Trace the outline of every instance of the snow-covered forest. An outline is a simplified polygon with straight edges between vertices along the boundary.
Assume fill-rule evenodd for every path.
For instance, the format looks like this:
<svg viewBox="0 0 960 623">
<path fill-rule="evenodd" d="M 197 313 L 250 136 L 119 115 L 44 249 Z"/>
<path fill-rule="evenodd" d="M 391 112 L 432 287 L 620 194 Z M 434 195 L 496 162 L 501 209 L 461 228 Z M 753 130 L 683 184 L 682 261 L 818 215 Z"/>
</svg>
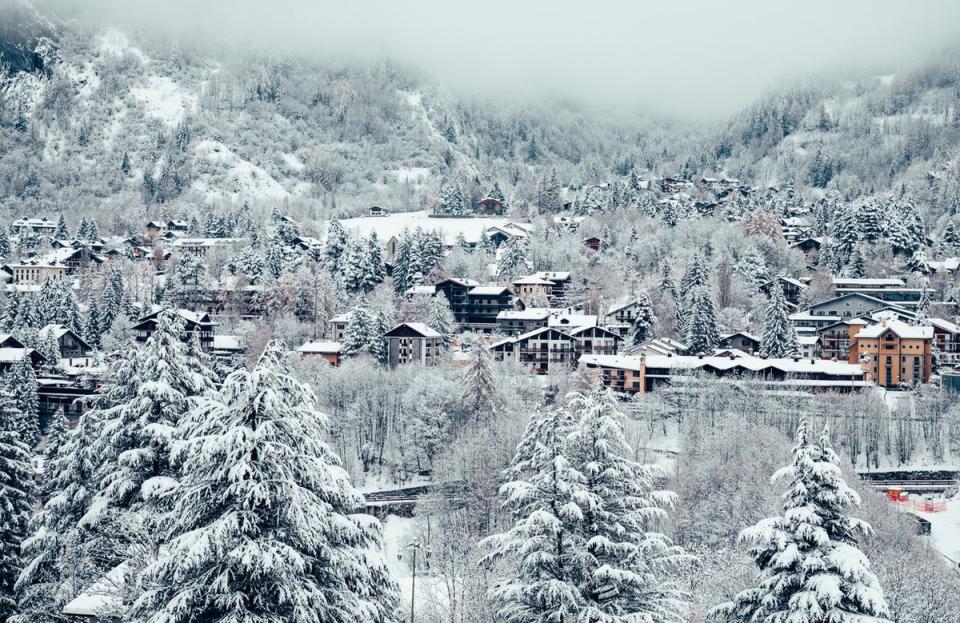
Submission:
<svg viewBox="0 0 960 623">
<path fill-rule="evenodd" d="M 610 10 L 600 30 L 564 0 L 548 16 L 492 6 L 466 29 L 445 6 L 428 38 L 418 5 L 359 17 L 348 8 L 283 0 L 274 12 L 255 2 L 74 4 L 63 0 L 0 0 L 0 623 L 684 623 L 960 623 L 960 62 L 950 6 L 822 8 L 846 33 L 815 32 L 801 54 L 788 43 L 811 16 L 774 17 L 767 7 L 681 10 L 652 3 Z M 742 17 L 756 29 L 718 45 L 716 29 Z"/>
</svg>

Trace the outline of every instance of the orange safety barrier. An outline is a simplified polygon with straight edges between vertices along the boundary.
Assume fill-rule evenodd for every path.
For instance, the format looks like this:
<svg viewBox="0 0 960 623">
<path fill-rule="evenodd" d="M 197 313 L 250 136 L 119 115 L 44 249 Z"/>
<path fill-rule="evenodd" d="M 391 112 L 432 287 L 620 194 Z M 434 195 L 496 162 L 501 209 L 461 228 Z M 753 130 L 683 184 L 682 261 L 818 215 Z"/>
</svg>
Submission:
<svg viewBox="0 0 960 623">
<path fill-rule="evenodd" d="M 946 510 L 946 505 L 944 501 L 914 500 L 911 507 L 915 510 L 928 513 L 943 512 Z"/>
</svg>

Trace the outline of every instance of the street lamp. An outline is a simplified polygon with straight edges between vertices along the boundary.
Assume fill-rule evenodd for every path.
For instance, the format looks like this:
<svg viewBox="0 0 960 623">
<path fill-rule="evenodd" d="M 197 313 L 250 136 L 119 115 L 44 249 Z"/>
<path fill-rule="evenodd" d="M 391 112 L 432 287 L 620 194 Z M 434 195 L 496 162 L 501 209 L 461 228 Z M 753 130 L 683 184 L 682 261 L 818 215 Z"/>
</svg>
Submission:
<svg viewBox="0 0 960 623">
<path fill-rule="evenodd" d="M 417 551 L 423 549 L 423 547 L 419 541 L 413 541 L 406 545 L 404 549 L 412 549 L 412 572 L 411 595 L 410 623 L 414 623 L 415 611 L 416 578 L 416 573 Z"/>
</svg>

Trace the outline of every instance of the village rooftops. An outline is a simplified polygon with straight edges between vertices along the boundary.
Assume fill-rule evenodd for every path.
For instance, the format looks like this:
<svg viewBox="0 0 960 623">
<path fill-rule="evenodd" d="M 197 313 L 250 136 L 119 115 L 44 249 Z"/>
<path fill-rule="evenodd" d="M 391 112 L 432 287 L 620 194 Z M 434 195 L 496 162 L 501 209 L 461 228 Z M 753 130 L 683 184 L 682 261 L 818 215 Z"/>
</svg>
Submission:
<svg viewBox="0 0 960 623">
<path fill-rule="evenodd" d="M 583 355 L 580 359 L 581 363 L 595 366 L 639 371 L 644 363 L 647 371 L 654 369 L 677 369 L 692 370 L 709 366 L 715 369 L 725 371 L 739 369 L 752 372 L 762 372 L 766 370 L 777 370 L 786 374 L 811 375 L 823 375 L 835 377 L 861 377 L 865 374 L 859 365 L 844 362 L 813 358 L 763 358 L 751 356 L 709 356 L 649 355 L 645 357 L 612 355 Z"/>
<path fill-rule="evenodd" d="M 875 325 L 869 326 L 859 331 L 856 336 L 858 338 L 876 338 L 880 337 L 889 331 L 903 339 L 932 339 L 933 335 L 933 326 L 925 326 L 911 325 L 899 320 L 887 320 Z"/>
<path fill-rule="evenodd" d="M 930 321 L 931 325 L 948 333 L 955 334 L 960 333 L 960 327 L 956 324 L 941 318 L 931 318 Z"/>
<path fill-rule="evenodd" d="M 528 276 L 517 279 L 512 282 L 515 285 L 534 285 L 553 286 L 554 282 L 534 276 Z"/>
</svg>

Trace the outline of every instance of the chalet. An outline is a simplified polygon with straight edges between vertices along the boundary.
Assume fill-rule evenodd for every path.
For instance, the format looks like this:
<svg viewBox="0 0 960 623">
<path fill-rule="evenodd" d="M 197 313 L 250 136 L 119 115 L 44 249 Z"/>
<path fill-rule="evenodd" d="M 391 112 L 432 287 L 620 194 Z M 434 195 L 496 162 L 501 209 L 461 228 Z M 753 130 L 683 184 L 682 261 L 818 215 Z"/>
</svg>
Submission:
<svg viewBox="0 0 960 623">
<path fill-rule="evenodd" d="M 188 232 L 190 228 L 190 224 L 185 220 L 169 220 L 166 224 L 167 231 L 178 233 L 184 233 Z"/>
<path fill-rule="evenodd" d="M 496 198 L 489 197 L 485 197 L 478 202 L 478 207 L 477 211 L 481 214 L 488 215 L 501 215 L 504 211 L 504 203 Z"/>
<path fill-rule="evenodd" d="M 157 326 L 160 314 L 172 312 L 182 321 L 183 330 L 182 337 L 183 341 L 188 342 L 196 334 L 202 349 L 207 352 L 211 351 L 213 347 L 213 331 L 216 324 L 210 318 L 209 314 L 182 309 L 173 310 L 168 308 L 155 311 L 138 319 L 132 328 L 136 341 L 145 343 L 155 331 Z"/>
<path fill-rule="evenodd" d="M 795 249 L 801 251 L 809 261 L 812 256 L 819 253 L 822 246 L 822 241 L 818 238 L 807 237 L 798 240 L 789 246 L 791 249 Z"/>
<path fill-rule="evenodd" d="M 796 331 L 798 335 L 808 335 L 817 333 L 818 330 L 831 324 L 841 321 L 843 318 L 838 315 L 814 314 L 808 311 L 792 313 L 788 318 Z"/>
<path fill-rule="evenodd" d="M 39 337 L 42 341 L 47 339 L 51 333 L 57 341 L 61 357 L 69 359 L 88 357 L 92 353 L 93 349 L 87 342 L 71 329 L 58 324 L 49 324 L 39 330 Z"/>
<path fill-rule="evenodd" d="M 631 327 L 636 319 L 639 307 L 639 303 L 635 301 L 631 301 L 614 306 L 603 317 L 604 321 L 604 325 L 607 329 L 616 333 L 621 337 L 625 337 L 629 332 Z"/>
<path fill-rule="evenodd" d="M 167 230 L 165 222 L 152 220 L 146 223 L 144 230 L 144 239 L 151 243 L 151 244 L 160 238 Z"/>
<path fill-rule="evenodd" d="M 625 354 L 634 356 L 647 355 L 678 355 L 686 351 L 687 347 L 684 343 L 665 337 L 663 338 L 652 338 L 638 345 L 633 345 L 625 348 Z"/>
<path fill-rule="evenodd" d="M 341 363 L 342 346 L 341 342 L 323 341 L 318 342 L 309 342 L 302 345 L 297 350 L 304 359 L 318 357 L 323 359 L 333 366 L 337 366 Z"/>
<path fill-rule="evenodd" d="M 584 314 L 579 311 L 572 308 L 566 308 L 564 309 L 553 309 L 548 322 L 548 326 L 567 331 L 575 328 L 597 326 L 598 324 L 598 316 L 589 314 Z"/>
<path fill-rule="evenodd" d="M 519 278 L 513 281 L 514 291 L 516 295 L 525 300 L 531 297 L 542 297 L 543 300 L 547 300 L 552 291 L 554 286 L 553 282 L 532 275 L 525 277 Z"/>
<path fill-rule="evenodd" d="M 504 339 L 491 344 L 490 349 L 497 361 L 513 361 L 537 374 L 545 374 L 553 370 L 569 370 L 575 362 L 575 339 L 565 332 L 553 328 L 543 327 L 518 336 Z"/>
<path fill-rule="evenodd" d="M 872 312 L 888 306 L 889 302 L 861 293 L 848 293 L 811 305 L 808 311 L 811 316 L 831 316 L 845 318 L 867 316 Z"/>
<path fill-rule="evenodd" d="M 67 275 L 73 275 L 88 269 L 94 269 L 102 265 L 105 261 L 103 257 L 97 253 L 93 252 L 90 248 L 85 246 L 77 248 L 64 248 L 53 250 L 42 258 L 52 264 L 61 264 L 67 267 Z"/>
<path fill-rule="evenodd" d="M 814 334 L 812 335 L 802 335 L 797 338 L 800 351 L 800 357 L 807 359 L 817 359 L 821 358 L 822 348 L 822 342 L 819 335 Z"/>
<path fill-rule="evenodd" d="M 939 354 L 941 366 L 956 366 L 960 365 L 960 326 L 946 320 L 939 318 L 931 318 L 930 321 L 934 331 L 934 343 Z"/>
<path fill-rule="evenodd" d="M 791 309 L 796 309 L 799 304 L 803 291 L 807 289 L 808 285 L 800 280 L 781 275 L 759 287 L 763 293 L 769 296 L 774 284 L 779 284 L 783 291 L 784 297 Z"/>
<path fill-rule="evenodd" d="M 560 306 L 565 304 L 567 289 L 571 281 L 571 273 L 567 271 L 540 271 L 531 276 L 548 281 L 553 285 L 548 294 L 551 305 Z"/>
<path fill-rule="evenodd" d="M 344 340 L 347 326 L 350 320 L 350 313 L 335 316 L 327 320 L 326 327 L 326 337 L 330 338 L 330 341 L 341 342 Z"/>
<path fill-rule="evenodd" d="M 23 218 L 12 221 L 11 229 L 14 234 L 20 234 L 26 232 L 30 232 L 40 234 L 53 234 L 56 230 L 57 226 L 56 222 L 50 220 L 44 217 L 38 218 Z"/>
<path fill-rule="evenodd" d="M 835 359 L 841 361 L 849 361 L 851 338 L 860 328 L 867 326 L 871 323 L 863 318 L 848 318 L 827 325 L 818 329 L 817 334 L 820 339 L 821 349 L 821 357 L 827 359 Z"/>
<path fill-rule="evenodd" d="M 584 246 L 588 249 L 592 251 L 599 251 L 604 241 L 600 238 L 595 236 L 586 238 L 582 241 Z"/>
<path fill-rule="evenodd" d="M 671 177 L 667 177 L 660 180 L 660 190 L 664 193 L 676 193 L 693 189 L 695 185 L 690 181 Z"/>
<path fill-rule="evenodd" d="M 507 242 L 517 239 L 523 239 L 529 237 L 529 232 L 525 229 L 521 227 L 511 227 L 509 223 L 502 226 L 492 226 L 483 231 L 483 235 L 498 247 Z"/>
<path fill-rule="evenodd" d="M 522 310 L 505 310 L 498 313 L 497 320 L 498 330 L 505 335 L 517 335 L 529 332 L 539 328 L 547 327 L 549 318 L 552 312 L 550 308 L 529 308 Z"/>
<path fill-rule="evenodd" d="M 923 294 L 923 288 L 841 288 L 837 287 L 836 292 L 837 296 L 850 293 L 857 293 L 867 295 L 886 302 L 890 304 L 905 308 L 915 308 L 919 303 Z"/>
<path fill-rule="evenodd" d="M 878 385 L 888 388 L 897 388 L 901 383 L 909 385 L 928 382 L 932 368 L 932 351 L 934 332 L 933 327 L 910 325 L 899 320 L 883 320 L 878 324 L 862 328 L 850 337 L 852 341 L 849 360 L 852 363 L 860 363 Z"/>
<path fill-rule="evenodd" d="M 613 355 L 619 353 L 619 346 L 622 339 L 618 334 L 596 325 L 580 327 L 572 330 L 568 333 L 574 339 L 575 359 L 585 354 L 602 354 Z"/>
<path fill-rule="evenodd" d="M 377 205 L 369 207 L 369 216 L 374 217 L 378 217 L 385 216 L 390 212 L 387 209 Z"/>
<path fill-rule="evenodd" d="M 482 286 L 473 280 L 458 278 L 449 278 L 435 284 L 436 291 L 441 292 L 446 296 L 455 319 L 462 329 L 488 332 L 497 326 L 499 312 L 513 310 L 513 294 L 510 289 L 502 286 Z"/>
<path fill-rule="evenodd" d="M 928 261 L 927 266 L 935 273 L 953 274 L 957 272 L 960 267 L 960 257 L 949 257 L 942 260 Z"/>
<path fill-rule="evenodd" d="M 468 308 L 467 293 L 474 287 L 479 286 L 479 282 L 470 279 L 450 277 L 439 282 L 433 285 L 437 292 L 442 292 L 448 301 L 452 312 L 457 322 L 462 324 L 467 322 L 468 314 Z"/>
<path fill-rule="evenodd" d="M 759 352 L 761 344 L 761 339 L 747 332 L 742 331 L 733 333 L 721 335 L 719 344 L 720 348 L 729 349 L 736 349 L 749 354 Z"/>
<path fill-rule="evenodd" d="M 28 357 L 33 368 L 38 368 L 48 361 L 44 356 L 34 349 L 22 346 L 10 346 L 0 347 L 0 374 L 6 373 L 12 367 L 26 357 Z"/>
<path fill-rule="evenodd" d="M 588 369 L 597 371 L 604 385 L 616 391 L 631 393 L 643 393 L 652 391 L 663 385 L 691 382 L 702 383 L 691 376 L 699 371 L 721 377 L 750 378 L 765 386 L 809 390 L 850 391 L 871 387 L 859 365 L 813 358 L 762 358 L 733 353 L 723 356 L 690 356 L 668 355 L 632 356 L 604 355 L 583 355 L 578 362 Z"/>
<path fill-rule="evenodd" d="M 387 343 L 388 362 L 391 367 L 409 363 L 419 363 L 425 365 L 432 365 L 438 362 L 440 357 L 442 337 L 437 331 L 422 323 L 401 323 L 383 335 Z"/>
</svg>

